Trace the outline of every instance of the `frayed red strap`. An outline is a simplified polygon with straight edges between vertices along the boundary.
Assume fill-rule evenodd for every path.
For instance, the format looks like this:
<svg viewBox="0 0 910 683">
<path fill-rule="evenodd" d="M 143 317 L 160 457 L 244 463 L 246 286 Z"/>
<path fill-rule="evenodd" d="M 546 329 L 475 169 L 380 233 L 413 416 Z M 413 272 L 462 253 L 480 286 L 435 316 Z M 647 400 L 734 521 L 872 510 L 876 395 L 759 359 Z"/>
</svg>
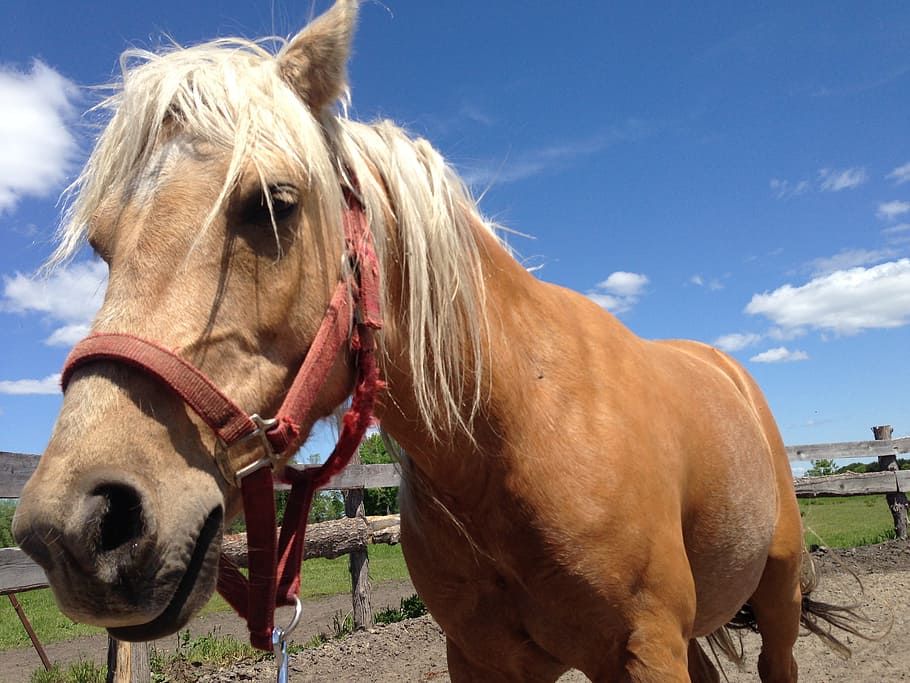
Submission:
<svg viewBox="0 0 910 683">
<path fill-rule="evenodd" d="M 300 426 L 307 417 L 337 358 L 339 349 L 343 348 L 349 338 L 353 304 L 347 283 L 341 282 L 337 286 L 316 336 L 276 416 L 277 425 L 265 433 L 276 453 L 283 453 L 296 444 L 300 437 Z"/>
<path fill-rule="evenodd" d="M 256 430 L 257 426 L 244 411 L 228 398 L 200 371 L 172 351 L 154 343 L 132 335 L 120 333 L 93 333 L 78 343 L 67 358 L 61 377 L 61 385 L 65 392 L 75 369 L 86 364 L 99 361 L 116 361 L 150 373 L 183 399 L 203 420 L 224 443 L 231 444 Z"/>
</svg>

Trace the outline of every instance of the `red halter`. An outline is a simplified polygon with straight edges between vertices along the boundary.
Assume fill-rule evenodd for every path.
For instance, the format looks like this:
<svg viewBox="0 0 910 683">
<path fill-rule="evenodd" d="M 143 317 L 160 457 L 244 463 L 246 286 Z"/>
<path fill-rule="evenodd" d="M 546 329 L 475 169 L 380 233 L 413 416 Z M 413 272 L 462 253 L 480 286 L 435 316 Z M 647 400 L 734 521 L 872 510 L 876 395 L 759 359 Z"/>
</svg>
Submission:
<svg viewBox="0 0 910 683">
<path fill-rule="evenodd" d="M 378 262 L 362 204 L 352 191 L 345 189 L 347 208 L 344 213 L 346 251 L 352 265 L 352 277 L 338 283 L 316 336 L 274 420 L 250 416 L 223 394 L 204 374 L 175 353 L 156 344 L 125 333 L 94 333 L 77 344 L 66 361 L 61 380 L 64 392 L 75 368 L 97 361 L 120 362 L 149 373 L 178 395 L 212 430 L 220 441 L 215 460 L 230 484 L 241 486 L 248 539 L 249 580 L 223 554 L 219 562 L 218 590 L 248 624 L 252 646 L 268 651 L 273 649 L 274 607 L 297 604 L 307 516 L 314 493 L 347 465 L 370 424 L 376 391 L 380 385 L 374 352 L 373 331 L 381 327 Z M 350 408 L 344 417 L 340 437 L 331 455 L 321 467 L 302 470 L 283 468 L 281 479 L 292 486 L 280 534 L 276 542 L 276 518 L 272 470 L 299 442 L 300 430 L 338 354 L 347 342 L 355 355 L 358 374 Z M 231 445 L 253 438 L 260 438 L 266 455 L 230 474 L 224 457 Z M 350 328 L 352 317 L 356 321 L 352 332 Z"/>
</svg>

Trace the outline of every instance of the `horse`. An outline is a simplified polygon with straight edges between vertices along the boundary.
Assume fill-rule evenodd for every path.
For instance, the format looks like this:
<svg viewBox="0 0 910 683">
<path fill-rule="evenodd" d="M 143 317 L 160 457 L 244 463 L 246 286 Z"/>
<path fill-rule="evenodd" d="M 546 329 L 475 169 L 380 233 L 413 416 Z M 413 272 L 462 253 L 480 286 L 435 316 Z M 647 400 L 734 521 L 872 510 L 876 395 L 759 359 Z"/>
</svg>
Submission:
<svg viewBox="0 0 910 683">
<path fill-rule="evenodd" d="M 771 412 L 754 380 L 730 357 L 700 342 L 641 340 L 589 298 L 537 279 L 513 257 L 453 169 L 427 141 L 413 138 L 391 122 L 360 123 L 347 117 L 347 62 L 357 17 L 356 0 L 341 0 L 277 49 L 260 42 L 226 39 L 192 47 L 124 53 L 122 85 L 101 107 L 111 113 L 76 183 L 50 264 L 65 263 L 87 242 L 109 266 L 109 285 L 92 330 L 147 339 L 194 365 L 248 413 L 274 414 L 310 347 L 333 291 L 350 275 L 343 225 L 349 194 L 357 194 L 374 243 L 384 326 L 376 337 L 380 380 L 374 415 L 401 449 L 401 542 L 414 586 L 445 633 L 449 671 L 453 681 L 552 681 L 574 667 L 594 681 L 717 681 L 719 674 L 696 639 L 719 634 L 738 615 L 758 628 L 762 642 L 758 665 L 762 682 L 797 680 L 793 648 L 802 623 L 813 626 L 826 610 L 808 597 L 807 559 L 787 455 Z M 103 359 L 73 368 L 49 443 L 21 497 L 14 521 L 15 540 L 45 570 L 60 609 L 75 620 L 103 626 L 119 639 L 148 640 L 179 630 L 215 589 L 223 527 L 241 508 L 239 488 L 216 459 L 220 441 L 168 386 L 131 365 Z M 359 369 L 353 350 L 346 345 L 334 354 L 288 454 L 351 394 Z M 248 462 L 256 444 L 246 444 L 225 456 L 229 474 Z"/>
</svg>

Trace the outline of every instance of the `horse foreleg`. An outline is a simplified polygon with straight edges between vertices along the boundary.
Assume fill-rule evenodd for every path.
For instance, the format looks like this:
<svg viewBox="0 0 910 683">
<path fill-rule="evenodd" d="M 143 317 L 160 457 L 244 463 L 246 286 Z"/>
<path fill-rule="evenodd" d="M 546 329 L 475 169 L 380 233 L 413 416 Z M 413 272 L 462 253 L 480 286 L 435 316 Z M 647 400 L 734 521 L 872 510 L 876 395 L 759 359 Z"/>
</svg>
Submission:
<svg viewBox="0 0 910 683">
<path fill-rule="evenodd" d="M 485 681 L 504 681 L 508 680 L 495 672 L 488 669 L 483 669 L 468 659 L 460 648 L 452 639 L 447 637 L 446 644 L 448 671 L 452 683 L 471 683 Z"/>
<path fill-rule="evenodd" d="M 672 620 L 659 619 L 652 622 L 639 625 L 632 634 L 627 644 L 628 659 L 626 665 L 627 680 L 633 683 L 688 683 L 690 679 L 688 671 L 688 639 L 682 635 L 681 630 L 673 625 Z"/>
<path fill-rule="evenodd" d="M 450 679 L 455 683 L 554 683 L 567 667 L 540 657 L 533 642 L 520 643 L 504 637 L 498 643 L 500 656 L 491 655 L 486 661 L 469 658 L 452 639 L 447 637 L 446 642 L 448 667 Z"/>
</svg>

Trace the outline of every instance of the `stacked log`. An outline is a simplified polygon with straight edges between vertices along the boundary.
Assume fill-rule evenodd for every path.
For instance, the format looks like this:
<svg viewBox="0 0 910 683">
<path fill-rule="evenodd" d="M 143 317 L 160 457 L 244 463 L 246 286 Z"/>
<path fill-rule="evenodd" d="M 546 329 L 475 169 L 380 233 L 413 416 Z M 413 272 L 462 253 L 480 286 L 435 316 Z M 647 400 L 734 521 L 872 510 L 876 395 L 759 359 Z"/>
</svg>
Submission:
<svg viewBox="0 0 910 683">
<path fill-rule="evenodd" d="M 400 515 L 389 515 L 360 518 L 346 518 L 308 525 L 305 539 L 305 560 L 317 557 L 332 559 L 357 551 L 365 550 L 369 544 L 383 543 L 396 546 L 400 540 Z M 222 544 L 222 552 L 239 567 L 247 567 L 247 546 L 245 533 L 225 535 Z"/>
</svg>

